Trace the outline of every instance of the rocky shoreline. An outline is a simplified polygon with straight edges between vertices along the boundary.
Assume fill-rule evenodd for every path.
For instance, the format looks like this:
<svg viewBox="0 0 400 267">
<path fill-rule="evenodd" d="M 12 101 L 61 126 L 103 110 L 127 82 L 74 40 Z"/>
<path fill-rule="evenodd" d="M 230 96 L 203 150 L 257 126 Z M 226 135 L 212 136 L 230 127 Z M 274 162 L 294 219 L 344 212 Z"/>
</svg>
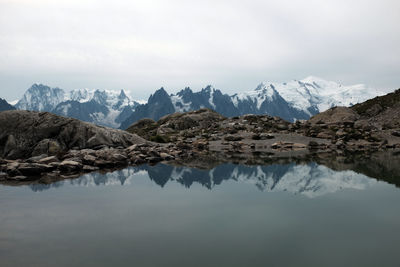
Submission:
<svg viewBox="0 0 400 267">
<path fill-rule="evenodd" d="M 50 156 L 44 154 L 26 159 L 0 159 L 0 181 L 18 181 L 16 182 L 41 180 L 44 182 L 50 180 L 57 180 L 71 178 L 79 176 L 84 173 L 96 171 L 110 171 L 116 169 L 143 164 L 155 164 L 162 161 L 168 161 L 197 156 L 196 152 L 179 149 L 172 145 L 161 145 L 144 143 L 142 144 L 135 144 L 126 148 L 113 148 L 105 147 L 97 150 L 91 149 L 71 150 L 61 156 Z"/>
<path fill-rule="evenodd" d="M 335 144 L 325 139 L 305 136 L 294 133 L 279 133 L 257 134 L 262 137 L 254 141 L 254 133 L 240 133 L 240 135 L 226 135 L 227 139 L 210 141 L 205 139 L 188 139 L 172 143 L 160 144 L 152 142 L 145 142 L 138 144 L 134 144 L 126 148 L 121 147 L 115 148 L 106 146 L 94 149 L 87 148 L 78 150 L 71 149 L 65 153 L 56 155 L 43 154 L 25 159 L 0 159 L 0 182 L 14 183 L 18 184 L 30 182 L 49 183 L 53 181 L 78 177 L 82 174 L 97 171 L 107 172 L 131 166 L 137 166 L 143 164 L 148 164 L 152 165 L 161 162 L 172 164 L 187 164 L 204 160 L 206 163 L 210 159 L 216 164 L 220 162 L 236 162 L 246 164 L 254 164 L 282 159 L 298 160 L 305 159 L 335 156 L 344 156 L 350 153 L 362 153 L 366 155 L 379 151 L 387 151 L 398 152 L 400 148 L 397 144 L 393 146 L 371 143 L 367 146 L 362 146 Z"/>
</svg>

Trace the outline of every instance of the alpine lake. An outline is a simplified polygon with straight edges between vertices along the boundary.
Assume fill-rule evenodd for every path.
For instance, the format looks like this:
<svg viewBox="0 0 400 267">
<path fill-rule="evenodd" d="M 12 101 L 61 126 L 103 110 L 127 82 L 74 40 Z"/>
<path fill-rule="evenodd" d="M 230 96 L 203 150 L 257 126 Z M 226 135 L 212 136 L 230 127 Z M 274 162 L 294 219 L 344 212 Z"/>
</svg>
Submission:
<svg viewBox="0 0 400 267">
<path fill-rule="evenodd" d="M 211 160 L 208 164 L 161 164 L 130 167 L 105 173 L 92 173 L 51 183 L 9 184 L 0 184 L 0 266 L 238 266 L 400 266 L 400 156 L 390 151 L 376 155 L 359 158 L 342 157 L 335 160 L 270 160 L 255 164 L 248 164 L 241 162 L 228 162 L 218 163 Z"/>
</svg>

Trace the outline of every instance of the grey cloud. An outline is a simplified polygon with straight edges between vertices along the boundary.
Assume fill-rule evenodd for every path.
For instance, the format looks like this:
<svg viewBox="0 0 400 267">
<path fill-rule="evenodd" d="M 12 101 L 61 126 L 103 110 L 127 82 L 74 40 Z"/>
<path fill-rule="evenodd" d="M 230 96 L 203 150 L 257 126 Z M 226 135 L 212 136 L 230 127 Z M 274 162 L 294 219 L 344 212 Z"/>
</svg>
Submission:
<svg viewBox="0 0 400 267">
<path fill-rule="evenodd" d="M 19 98 L 32 83 L 39 82 L 67 89 L 80 88 L 118 89 L 123 88 L 130 90 L 134 97 L 144 99 L 154 90 L 162 86 L 173 92 L 187 86 L 198 89 L 210 83 L 226 92 L 254 89 L 260 81 L 284 81 L 314 75 L 347 84 L 364 83 L 377 88 L 392 89 L 400 87 L 400 33 L 398 13 L 400 6 L 398 1 L 383 0 L 349 1 L 340 0 L 225 1 L 221 0 L 189 1 L 170 0 L 140 1 L 63 1 L 40 0 L 36 1 L 12 1 L 2 0 L 0 4 L 0 96 L 10 100 Z"/>
</svg>

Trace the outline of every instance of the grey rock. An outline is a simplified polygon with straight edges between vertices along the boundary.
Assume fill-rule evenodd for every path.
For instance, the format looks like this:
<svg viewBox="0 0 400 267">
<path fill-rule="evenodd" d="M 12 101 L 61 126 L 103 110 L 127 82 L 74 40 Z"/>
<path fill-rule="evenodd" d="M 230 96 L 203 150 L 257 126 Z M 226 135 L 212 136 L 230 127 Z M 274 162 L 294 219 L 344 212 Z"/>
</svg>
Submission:
<svg viewBox="0 0 400 267">
<path fill-rule="evenodd" d="M 53 167 L 43 164 L 32 163 L 30 164 L 21 164 L 18 168 L 19 171 L 22 175 L 27 176 L 37 176 L 44 172 L 52 171 Z"/>
<path fill-rule="evenodd" d="M 95 161 L 96 161 L 96 157 L 92 155 L 84 155 L 83 160 L 82 159 L 83 163 L 90 165 L 94 165 Z"/>
<path fill-rule="evenodd" d="M 394 131 L 390 134 L 397 137 L 400 137 L 400 131 Z"/>
<path fill-rule="evenodd" d="M 58 158 L 54 156 L 49 156 L 51 157 L 46 157 L 39 160 L 38 159 L 38 163 L 45 164 L 49 164 L 55 162 L 59 162 L 59 159 Z"/>
<path fill-rule="evenodd" d="M 20 181 L 28 180 L 28 177 L 27 176 L 19 175 L 18 176 L 8 177 L 13 180 Z"/>
<path fill-rule="evenodd" d="M 125 162 L 127 161 L 127 157 L 124 155 L 117 153 L 114 154 L 113 153 L 110 159 L 114 162 Z"/>
<path fill-rule="evenodd" d="M 88 172 L 96 171 L 100 169 L 97 167 L 85 165 L 83 167 L 83 171 Z"/>
<path fill-rule="evenodd" d="M 146 160 L 147 162 L 152 163 L 157 163 L 163 160 L 161 157 L 147 157 Z"/>
<path fill-rule="evenodd" d="M 61 171 L 68 172 L 75 172 L 81 170 L 83 166 L 82 165 L 81 163 L 74 161 L 68 160 L 64 160 L 66 161 L 61 162 L 59 166 L 59 168 Z"/>
<path fill-rule="evenodd" d="M 224 137 L 224 140 L 229 141 L 241 141 L 243 138 L 244 137 L 232 135 L 226 135 L 228 136 Z"/>
<path fill-rule="evenodd" d="M 46 154 L 41 154 L 37 156 L 34 156 L 26 160 L 26 162 L 38 162 L 43 159 L 49 156 Z"/>
<path fill-rule="evenodd" d="M 164 159 L 165 160 L 170 160 L 174 159 L 174 157 L 167 153 L 163 152 L 161 152 L 160 155 L 160 157 Z"/>
<path fill-rule="evenodd" d="M 0 172 L 0 180 L 4 180 L 5 179 L 8 177 L 7 173 L 3 172 Z"/>
<path fill-rule="evenodd" d="M 276 125 L 277 130 L 288 130 L 288 125 L 284 124 L 280 124 Z"/>
<path fill-rule="evenodd" d="M 319 143 L 315 141 L 310 141 L 308 144 L 308 145 L 310 148 L 314 148 L 319 146 Z"/>
<path fill-rule="evenodd" d="M 119 130 L 103 127 L 80 121 L 75 119 L 62 117 L 46 112 L 38 112 L 18 110 L 6 111 L 0 113 L 0 157 L 13 159 L 20 158 L 28 158 L 34 155 L 45 154 L 55 155 L 60 152 L 65 152 L 74 147 L 78 149 L 94 148 L 99 146 L 118 147 L 128 147 L 134 144 L 138 144 L 146 142 L 144 139 L 134 134 Z"/>
</svg>

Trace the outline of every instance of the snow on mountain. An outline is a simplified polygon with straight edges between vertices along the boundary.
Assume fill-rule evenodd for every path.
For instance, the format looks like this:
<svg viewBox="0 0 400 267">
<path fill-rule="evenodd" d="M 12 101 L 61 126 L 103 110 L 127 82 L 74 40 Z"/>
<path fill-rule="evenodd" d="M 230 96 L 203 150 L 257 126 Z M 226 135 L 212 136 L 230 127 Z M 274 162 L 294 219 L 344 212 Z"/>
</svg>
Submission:
<svg viewBox="0 0 400 267">
<path fill-rule="evenodd" d="M 122 120 L 118 118 L 122 115 L 127 117 L 126 113 L 131 114 L 138 103 L 130 99 L 122 89 L 121 91 L 103 90 L 79 89 L 70 91 L 70 98 L 57 106 L 54 110 L 56 114 L 73 117 L 101 125 L 118 128 Z M 76 102 L 73 108 L 70 102 Z M 89 117 L 87 117 L 87 113 L 89 113 Z"/>
<path fill-rule="evenodd" d="M 90 101 L 93 97 L 95 90 L 93 89 L 88 89 L 84 88 L 86 89 L 77 89 L 71 90 L 69 94 L 69 98 L 65 99 L 65 101 L 71 100 L 80 102 L 81 103 Z"/>
<path fill-rule="evenodd" d="M 278 93 L 272 84 L 262 83 L 260 84 L 259 84 L 255 90 L 238 93 L 232 96 L 231 95 L 234 105 L 237 107 L 241 101 L 251 101 L 256 105 L 257 109 L 260 109 L 263 102 L 267 100 L 272 101 L 274 100 L 274 98 Z"/>
<path fill-rule="evenodd" d="M 361 84 L 345 86 L 335 82 L 329 81 L 313 76 L 310 76 L 302 80 L 294 80 L 282 83 L 270 82 L 264 82 L 260 84 L 253 90 L 238 93 L 231 95 L 224 94 L 210 85 L 195 93 L 188 87 L 175 94 L 157 94 L 156 98 L 143 105 L 140 110 L 136 111 L 121 124 L 121 129 L 126 129 L 133 123 L 142 118 L 151 118 L 156 120 L 165 115 L 175 112 L 185 112 L 195 110 L 202 108 L 210 108 L 225 116 L 235 116 L 247 114 L 267 114 L 273 116 L 277 116 L 292 122 L 297 120 L 308 119 L 313 116 L 334 106 L 350 106 L 367 100 L 374 97 L 385 94 L 385 92 L 376 90 Z"/>
<path fill-rule="evenodd" d="M 14 106 L 18 103 L 19 100 L 18 99 L 16 100 L 11 101 L 8 103 Z"/>
<path fill-rule="evenodd" d="M 202 108 L 210 108 L 227 117 L 249 114 L 264 114 L 280 117 L 288 121 L 292 121 L 306 119 L 333 106 L 349 106 L 386 93 L 361 84 L 345 86 L 335 82 L 328 81 L 314 76 L 310 76 L 302 80 L 294 80 L 282 83 L 270 82 L 264 82 L 260 84 L 253 90 L 230 95 L 224 94 L 210 85 L 195 93 L 188 87 L 175 94 L 169 94 L 162 88 L 154 92 L 146 103 L 134 101 L 123 91 L 84 89 L 78 89 L 67 92 L 58 88 L 52 88 L 39 84 L 33 84 L 15 106 L 19 109 L 46 111 L 53 112 L 60 115 L 71 117 L 102 125 L 125 129 L 135 122 L 143 118 L 150 118 L 157 120 L 163 116 L 176 112 L 183 112 L 195 110 Z"/>
<path fill-rule="evenodd" d="M 131 114 L 139 103 L 132 100 L 127 96 L 124 90 L 117 91 L 107 90 L 83 89 L 77 89 L 67 92 L 58 88 L 51 88 L 45 85 L 39 84 L 34 84 L 26 92 L 22 98 L 15 106 L 18 109 L 52 112 L 56 114 L 74 118 L 110 127 L 118 128 L 122 120 Z"/>
<path fill-rule="evenodd" d="M 367 100 L 376 96 L 385 94 L 385 92 L 376 90 L 365 85 L 361 84 L 345 86 L 335 82 L 329 81 L 313 76 L 310 76 L 302 80 L 293 80 L 289 82 L 280 83 L 264 82 L 259 85 L 255 90 L 241 93 L 231 96 L 236 107 L 239 103 L 246 100 L 254 102 L 259 110 L 262 103 L 268 99 L 271 103 L 274 97 L 278 94 L 293 108 L 303 111 L 311 116 L 335 106 L 350 106 Z"/>
<path fill-rule="evenodd" d="M 64 101 L 65 97 L 65 91 L 59 88 L 51 88 L 48 86 L 40 84 L 33 84 L 26 92 L 23 96 L 18 102 L 15 106 L 17 109 L 24 110 L 46 111 L 50 111 L 56 106 L 60 103 Z"/>
</svg>

